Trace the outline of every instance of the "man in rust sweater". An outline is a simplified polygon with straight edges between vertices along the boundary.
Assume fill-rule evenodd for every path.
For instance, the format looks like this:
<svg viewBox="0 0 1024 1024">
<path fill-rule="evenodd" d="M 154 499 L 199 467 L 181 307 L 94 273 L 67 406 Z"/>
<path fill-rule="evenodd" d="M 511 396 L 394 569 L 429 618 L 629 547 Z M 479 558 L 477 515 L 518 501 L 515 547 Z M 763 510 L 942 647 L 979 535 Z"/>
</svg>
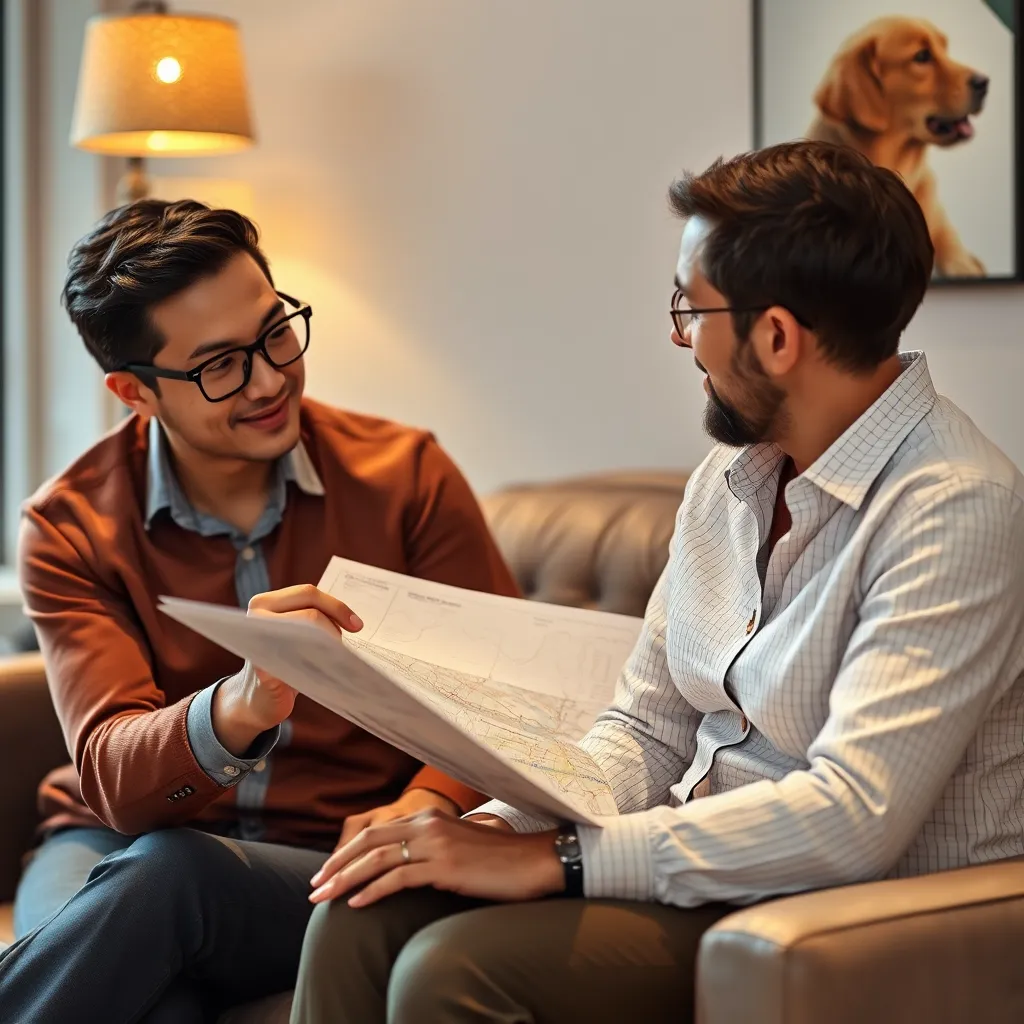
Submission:
<svg viewBox="0 0 1024 1024">
<path fill-rule="evenodd" d="M 448 584 L 506 594 L 516 590 L 463 476 L 429 434 L 319 405 L 302 397 L 311 307 L 275 288 L 253 224 L 241 215 L 191 202 L 144 201 L 112 212 L 72 251 L 63 303 L 115 395 L 135 413 L 27 503 L 20 551 L 22 589 L 46 659 L 49 684 L 74 763 L 51 774 L 40 788 L 47 826 L 19 890 L 15 923 L 22 938 L 0 958 L 2 1019 L 33 1021 L 205 1021 L 213 1011 L 292 987 L 310 905 L 308 880 L 338 840 L 368 824 L 433 806 L 457 814 L 476 806 L 480 796 L 356 727 L 161 615 L 156 602 L 164 594 L 314 619 L 329 628 L 359 629 L 358 618 L 312 589 L 333 554 Z"/>
</svg>

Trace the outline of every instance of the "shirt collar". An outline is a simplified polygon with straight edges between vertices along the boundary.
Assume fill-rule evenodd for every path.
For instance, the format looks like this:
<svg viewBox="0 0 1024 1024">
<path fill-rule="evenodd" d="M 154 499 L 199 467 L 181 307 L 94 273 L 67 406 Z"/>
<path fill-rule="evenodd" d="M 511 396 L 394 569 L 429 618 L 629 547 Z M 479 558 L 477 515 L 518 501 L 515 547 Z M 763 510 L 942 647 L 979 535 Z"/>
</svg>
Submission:
<svg viewBox="0 0 1024 1024">
<path fill-rule="evenodd" d="M 203 521 L 210 518 L 199 515 L 188 500 L 178 482 L 168 455 L 164 433 L 158 419 L 151 418 L 148 429 L 147 498 L 145 528 L 149 529 L 155 516 L 166 509 L 181 527 L 206 534 Z M 284 486 L 291 481 L 306 495 L 321 497 L 325 494 L 324 486 L 301 439 L 295 447 L 278 461 L 274 497 L 269 504 L 278 506 L 278 517 L 283 510 Z"/>
<path fill-rule="evenodd" d="M 904 370 L 877 401 L 803 473 L 803 477 L 822 490 L 855 509 L 859 509 L 878 476 L 895 454 L 906 437 L 934 406 L 937 396 L 923 352 L 910 352 L 899 355 Z"/>
<path fill-rule="evenodd" d="M 802 478 L 854 509 L 859 509 L 878 476 L 907 436 L 936 403 L 937 396 L 923 352 L 900 353 L 903 371 L 877 401 L 802 474 Z M 731 491 L 741 499 L 757 491 L 768 478 L 774 475 L 784 456 L 774 444 L 767 443 L 748 447 L 740 451 L 726 470 L 726 479 Z"/>
</svg>

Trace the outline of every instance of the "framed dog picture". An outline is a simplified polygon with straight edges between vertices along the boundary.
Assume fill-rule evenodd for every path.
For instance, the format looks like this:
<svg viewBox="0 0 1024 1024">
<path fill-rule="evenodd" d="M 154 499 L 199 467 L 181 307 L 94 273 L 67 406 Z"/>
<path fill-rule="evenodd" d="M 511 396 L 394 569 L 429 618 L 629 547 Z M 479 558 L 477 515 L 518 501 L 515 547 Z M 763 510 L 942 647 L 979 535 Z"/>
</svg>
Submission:
<svg viewBox="0 0 1024 1024">
<path fill-rule="evenodd" d="M 756 147 L 798 138 L 820 139 L 855 146 L 877 164 L 897 170 L 921 204 L 935 248 L 935 282 L 1024 281 L 1021 103 L 1021 51 L 1018 44 L 1024 0 L 844 0 L 843 4 L 809 0 L 754 0 L 754 98 Z"/>
</svg>

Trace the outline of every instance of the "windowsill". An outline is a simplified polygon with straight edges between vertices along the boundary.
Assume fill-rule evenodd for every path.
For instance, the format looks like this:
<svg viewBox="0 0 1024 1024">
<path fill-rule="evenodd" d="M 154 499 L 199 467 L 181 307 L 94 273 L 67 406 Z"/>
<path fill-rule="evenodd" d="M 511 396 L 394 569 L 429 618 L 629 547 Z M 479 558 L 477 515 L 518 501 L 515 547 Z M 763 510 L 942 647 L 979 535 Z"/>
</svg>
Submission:
<svg viewBox="0 0 1024 1024">
<path fill-rule="evenodd" d="M 0 658 L 13 651 L 13 638 L 25 625 L 26 621 L 23 610 L 22 599 L 18 584 L 17 571 L 13 566 L 0 566 Z"/>
<path fill-rule="evenodd" d="M 0 607 L 16 606 L 20 609 L 22 602 L 21 594 L 18 582 L 17 570 L 14 566 L 0 565 Z"/>
</svg>

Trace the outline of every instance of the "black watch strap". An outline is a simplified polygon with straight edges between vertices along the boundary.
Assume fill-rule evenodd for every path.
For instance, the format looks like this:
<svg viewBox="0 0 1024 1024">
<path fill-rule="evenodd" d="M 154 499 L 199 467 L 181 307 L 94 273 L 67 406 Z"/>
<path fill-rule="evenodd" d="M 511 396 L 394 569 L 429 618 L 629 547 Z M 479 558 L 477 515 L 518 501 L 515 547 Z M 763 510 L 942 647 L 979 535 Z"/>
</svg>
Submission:
<svg viewBox="0 0 1024 1024">
<path fill-rule="evenodd" d="M 555 839 L 555 851 L 562 865 L 565 879 L 565 897 L 583 897 L 583 866 L 580 846 L 575 826 L 571 825 L 561 829 Z"/>
</svg>

